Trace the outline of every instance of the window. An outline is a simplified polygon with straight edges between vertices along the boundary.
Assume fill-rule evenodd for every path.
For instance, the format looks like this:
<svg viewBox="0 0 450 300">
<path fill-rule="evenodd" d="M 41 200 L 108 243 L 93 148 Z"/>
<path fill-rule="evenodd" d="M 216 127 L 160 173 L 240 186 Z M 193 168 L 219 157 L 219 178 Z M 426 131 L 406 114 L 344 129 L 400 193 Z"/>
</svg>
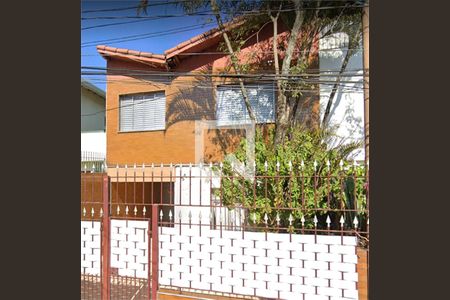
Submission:
<svg viewBox="0 0 450 300">
<path fill-rule="evenodd" d="M 226 85 L 217 87 L 217 109 L 216 114 L 217 122 L 217 126 L 251 122 L 250 120 L 247 109 L 245 105 L 239 85 Z M 271 123 L 275 122 L 275 106 L 274 85 L 248 85 L 246 87 L 250 103 L 255 115 L 257 123 Z"/>
<path fill-rule="evenodd" d="M 140 131 L 163 130 L 165 129 L 165 115 L 166 101 L 164 92 L 156 92 L 152 93 L 135 95 L 126 95 L 120 96 L 120 131 L 126 132 L 133 131 Z"/>
</svg>

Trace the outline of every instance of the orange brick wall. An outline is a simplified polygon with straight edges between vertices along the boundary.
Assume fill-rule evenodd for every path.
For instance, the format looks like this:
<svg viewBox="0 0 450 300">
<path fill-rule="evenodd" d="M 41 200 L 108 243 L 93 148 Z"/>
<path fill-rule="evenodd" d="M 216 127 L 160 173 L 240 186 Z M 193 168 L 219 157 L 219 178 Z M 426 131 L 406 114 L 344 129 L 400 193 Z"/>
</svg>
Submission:
<svg viewBox="0 0 450 300">
<path fill-rule="evenodd" d="M 368 253 L 367 249 L 358 248 L 357 250 L 358 262 L 357 269 L 358 267 L 358 290 L 359 300 L 367 300 L 368 298 Z"/>
</svg>

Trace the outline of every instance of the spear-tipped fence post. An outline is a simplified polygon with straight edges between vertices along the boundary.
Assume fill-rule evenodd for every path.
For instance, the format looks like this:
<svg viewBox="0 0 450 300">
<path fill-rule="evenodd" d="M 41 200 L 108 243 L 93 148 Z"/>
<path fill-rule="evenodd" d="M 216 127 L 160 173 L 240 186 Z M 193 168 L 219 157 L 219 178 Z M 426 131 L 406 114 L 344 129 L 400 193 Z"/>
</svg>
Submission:
<svg viewBox="0 0 450 300">
<path fill-rule="evenodd" d="M 339 223 L 340 223 L 341 233 L 341 244 L 343 244 L 343 238 L 344 228 L 345 220 L 343 215 L 341 215 Z"/>
<path fill-rule="evenodd" d="M 355 231 L 357 230 L 359 222 L 357 216 L 355 216 L 353 222 L 354 227 Z"/>
<path fill-rule="evenodd" d="M 280 222 L 281 220 L 278 212 L 277 212 L 276 217 L 275 221 L 276 219 L 277 228 L 279 231 Z"/>
<path fill-rule="evenodd" d="M 327 215 L 326 221 L 328 233 L 329 235 L 330 231 L 331 220 L 329 215 Z"/>
<path fill-rule="evenodd" d="M 265 239 L 267 242 L 267 238 L 268 224 L 268 216 L 266 212 L 264 215 L 265 232 Z"/>
<path fill-rule="evenodd" d="M 291 235 L 294 230 L 292 229 L 294 229 L 292 225 L 293 225 L 293 218 L 292 213 L 290 213 L 288 218 L 289 226 L 290 239 L 291 239 Z"/>
<path fill-rule="evenodd" d="M 160 232 L 162 235 L 163 220 L 164 213 L 163 212 L 163 207 L 161 207 L 160 210 L 159 217 L 160 221 L 159 225 L 160 229 L 161 232 Z"/>
<path fill-rule="evenodd" d="M 300 218 L 302 229 L 302 233 L 304 233 L 304 229 L 305 221 L 304 215 L 302 213 L 301 220 Z"/>
<path fill-rule="evenodd" d="M 318 220 L 316 215 L 314 215 L 313 224 L 314 222 L 314 230 L 315 244 L 317 241 L 317 226 Z"/>
</svg>

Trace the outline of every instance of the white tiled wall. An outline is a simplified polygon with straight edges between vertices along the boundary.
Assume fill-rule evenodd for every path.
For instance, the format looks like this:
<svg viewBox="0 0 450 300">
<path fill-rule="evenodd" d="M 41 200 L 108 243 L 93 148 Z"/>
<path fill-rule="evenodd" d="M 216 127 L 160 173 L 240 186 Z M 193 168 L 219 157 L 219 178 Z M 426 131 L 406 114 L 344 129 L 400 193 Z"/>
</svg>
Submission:
<svg viewBox="0 0 450 300">
<path fill-rule="evenodd" d="M 159 237 L 162 262 L 159 266 L 160 284 L 189 288 L 209 290 L 270 298 L 293 299 L 307 299 L 329 299 L 329 297 L 357 299 L 356 281 L 358 277 L 356 271 L 356 237 L 325 236 L 303 235 L 292 235 L 291 242 L 288 234 L 267 233 L 267 241 L 264 233 L 246 232 L 242 240 L 242 232 L 230 231 L 223 231 L 220 239 L 220 230 L 210 230 L 204 226 L 200 237 L 198 226 L 194 226 L 190 229 L 183 226 L 179 235 L 179 225 L 172 228 L 164 227 Z"/>
<path fill-rule="evenodd" d="M 148 278 L 148 249 L 149 247 L 147 231 L 148 227 L 148 221 L 116 220 L 111 220 L 111 268 L 118 268 L 118 275 L 142 278 Z"/>
<path fill-rule="evenodd" d="M 201 234 L 198 226 L 182 226 L 180 235 L 179 224 L 174 227 L 163 227 L 159 229 L 159 278 L 160 284 L 181 287 L 270 298 L 293 299 L 358 299 L 356 284 L 358 279 L 356 268 L 357 259 L 356 252 L 356 238 L 335 236 L 294 235 L 274 233 L 244 232 L 244 240 L 240 231 L 222 231 L 222 238 L 219 230 L 211 230 L 206 226 L 202 227 Z M 111 220 L 111 268 L 118 268 L 118 275 L 148 278 L 148 252 L 149 244 L 147 232 L 148 221 Z M 100 244 L 100 222 L 82 222 L 82 271 L 88 273 L 99 274 Z"/>
<path fill-rule="evenodd" d="M 100 221 L 81 221 L 81 273 L 84 274 L 100 275 L 100 253 L 101 249 L 100 244 Z"/>
</svg>

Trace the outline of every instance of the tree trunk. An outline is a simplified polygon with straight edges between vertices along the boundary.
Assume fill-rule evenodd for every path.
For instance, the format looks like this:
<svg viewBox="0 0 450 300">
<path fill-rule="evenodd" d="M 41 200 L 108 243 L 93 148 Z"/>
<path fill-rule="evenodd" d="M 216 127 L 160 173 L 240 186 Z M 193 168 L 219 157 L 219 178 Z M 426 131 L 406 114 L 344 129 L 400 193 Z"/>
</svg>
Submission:
<svg viewBox="0 0 450 300">
<path fill-rule="evenodd" d="M 217 5 L 216 0 L 211 0 L 211 6 L 215 15 L 219 28 L 223 32 L 222 34 L 229 52 L 230 54 L 231 60 L 233 67 L 238 75 L 242 74 L 241 73 L 237 58 L 235 54 L 228 36 L 226 32 L 221 18 L 219 9 Z M 254 125 L 256 121 L 256 118 L 248 98 L 248 94 L 243 81 L 241 77 L 238 78 L 240 87 L 243 97 L 245 105 L 249 114 L 250 120 Z"/>
<path fill-rule="evenodd" d="M 287 104 L 286 87 L 285 89 L 286 80 L 280 80 L 280 88 L 278 92 L 277 106 L 276 127 L 274 141 L 275 145 L 283 144 L 286 131 L 288 127 L 290 110 Z M 293 54 L 297 40 L 304 18 L 304 13 L 301 9 L 302 7 L 303 1 L 299 0 L 293 0 L 295 7 L 295 11 L 296 15 L 294 23 L 289 40 L 282 66 L 281 71 L 281 75 L 289 75 L 290 67 L 293 56 Z"/>
</svg>

